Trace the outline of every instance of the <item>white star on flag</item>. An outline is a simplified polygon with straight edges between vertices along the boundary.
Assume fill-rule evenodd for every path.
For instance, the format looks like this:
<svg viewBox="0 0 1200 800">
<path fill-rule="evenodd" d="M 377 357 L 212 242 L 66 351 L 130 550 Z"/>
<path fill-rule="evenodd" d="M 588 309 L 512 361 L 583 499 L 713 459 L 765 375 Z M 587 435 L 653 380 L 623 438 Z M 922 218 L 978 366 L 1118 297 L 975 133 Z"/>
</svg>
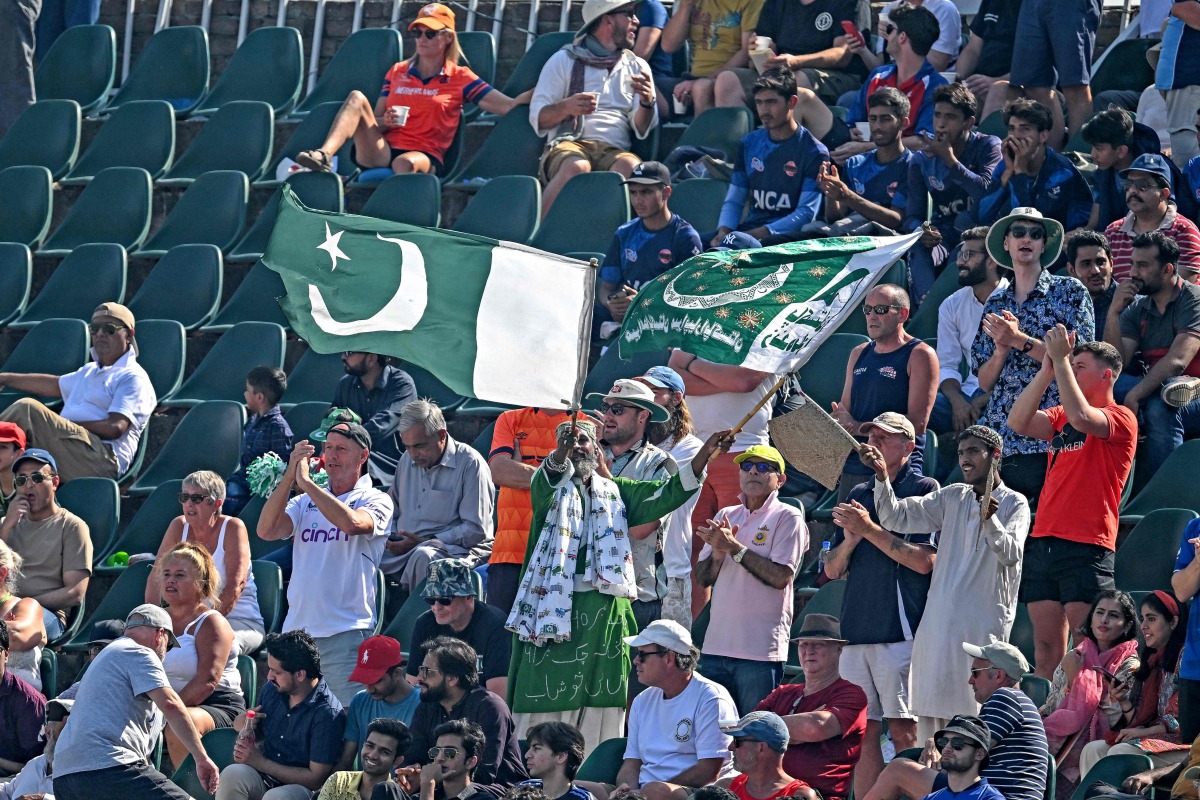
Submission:
<svg viewBox="0 0 1200 800">
<path fill-rule="evenodd" d="M 340 239 L 345 231 L 340 231 L 335 234 L 331 233 L 328 223 L 325 222 L 326 240 L 316 248 L 326 251 L 331 257 L 332 264 L 330 269 L 335 271 L 338 257 L 350 261 L 350 259 L 340 250 Z"/>
</svg>

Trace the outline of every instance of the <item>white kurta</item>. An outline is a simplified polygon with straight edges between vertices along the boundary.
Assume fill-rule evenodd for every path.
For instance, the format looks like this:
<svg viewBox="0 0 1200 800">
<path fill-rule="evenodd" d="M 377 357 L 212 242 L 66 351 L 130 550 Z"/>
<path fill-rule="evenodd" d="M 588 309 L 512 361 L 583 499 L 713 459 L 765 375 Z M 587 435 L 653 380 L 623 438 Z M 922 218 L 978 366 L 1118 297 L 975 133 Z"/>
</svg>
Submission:
<svg viewBox="0 0 1200 800">
<path fill-rule="evenodd" d="M 924 496 L 896 500 L 890 483 L 874 481 L 874 498 L 881 526 L 897 533 L 925 533 L 938 531 L 937 556 L 925 610 L 915 636 L 910 674 L 910 705 L 915 715 L 948 719 L 958 714 L 979 714 L 968 679 L 972 658 L 961 649 L 962 642 L 987 643 L 990 636 L 1007 641 L 1015 616 L 1024 543 L 1031 521 L 1026 497 L 1000 484 L 992 491 L 1000 509 L 986 523 L 979 537 L 979 500 L 970 484 L 956 483 Z"/>
</svg>

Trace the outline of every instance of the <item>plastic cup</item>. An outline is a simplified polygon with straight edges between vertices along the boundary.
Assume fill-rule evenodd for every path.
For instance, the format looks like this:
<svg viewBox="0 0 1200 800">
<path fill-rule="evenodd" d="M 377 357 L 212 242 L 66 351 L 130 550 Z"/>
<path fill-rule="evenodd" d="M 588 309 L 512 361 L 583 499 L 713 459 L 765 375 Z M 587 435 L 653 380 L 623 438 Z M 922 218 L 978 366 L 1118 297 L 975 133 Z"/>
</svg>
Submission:
<svg viewBox="0 0 1200 800">
<path fill-rule="evenodd" d="M 393 124 L 398 127 L 402 127 L 406 125 L 410 109 L 408 106 L 393 106 L 391 110 L 393 117 Z"/>
<path fill-rule="evenodd" d="M 856 129 L 862 134 L 863 140 L 868 142 L 871 141 L 871 131 L 869 122 L 857 122 L 855 125 Z"/>
<path fill-rule="evenodd" d="M 672 96 L 672 102 L 674 114 L 677 116 L 684 116 L 687 112 L 687 103 L 680 101 L 678 97 Z"/>
<path fill-rule="evenodd" d="M 953 83 L 957 82 L 957 73 L 953 71 L 948 72 L 944 72 L 938 73 L 949 83 Z"/>
</svg>

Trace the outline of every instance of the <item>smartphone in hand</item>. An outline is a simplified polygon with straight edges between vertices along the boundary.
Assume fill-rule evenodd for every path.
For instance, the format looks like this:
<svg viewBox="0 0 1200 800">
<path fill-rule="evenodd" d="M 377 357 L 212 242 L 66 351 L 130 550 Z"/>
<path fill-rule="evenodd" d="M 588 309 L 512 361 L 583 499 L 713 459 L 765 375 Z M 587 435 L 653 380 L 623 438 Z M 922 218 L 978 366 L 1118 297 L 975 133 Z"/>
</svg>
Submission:
<svg viewBox="0 0 1200 800">
<path fill-rule="evenodd" d="M 841 25 L 845 34 L 856 39 L 859 45 L 865 47 L 865 40 L 860 31 L 856 28 L 852 22 L 848 21 L 842 21 Z"/>
</svg>

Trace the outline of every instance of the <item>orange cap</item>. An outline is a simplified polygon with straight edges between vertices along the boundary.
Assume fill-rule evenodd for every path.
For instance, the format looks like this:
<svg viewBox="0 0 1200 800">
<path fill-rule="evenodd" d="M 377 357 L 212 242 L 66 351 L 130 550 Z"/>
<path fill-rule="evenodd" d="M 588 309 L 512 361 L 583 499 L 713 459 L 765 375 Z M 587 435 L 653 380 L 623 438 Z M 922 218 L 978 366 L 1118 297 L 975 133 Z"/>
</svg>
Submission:
<svg viewBox="0 0 1200 800">
<path fill-rule="evenodd" d="M 448 7 L 440 3 L 429 3 L 420 9 L 416 18 L 409 26 L 410 30 L 418 26 L 436 30 L 446 29 L 455 31 L 455 13 Z"/>
</svg>

